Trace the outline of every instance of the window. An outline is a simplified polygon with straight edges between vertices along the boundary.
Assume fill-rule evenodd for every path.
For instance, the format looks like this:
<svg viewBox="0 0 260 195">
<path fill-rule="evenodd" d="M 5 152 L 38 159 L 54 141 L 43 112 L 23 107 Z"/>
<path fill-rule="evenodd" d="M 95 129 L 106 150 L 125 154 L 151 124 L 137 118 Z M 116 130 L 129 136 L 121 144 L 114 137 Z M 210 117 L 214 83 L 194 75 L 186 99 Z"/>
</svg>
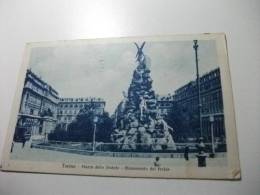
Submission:
<svg viewBox="0 0 260 195">
<path fill-rule="evenodd" d="M 30 115 L 33 115 L 34 111 L 33 109 L 30 109 Z"/>
</svg>

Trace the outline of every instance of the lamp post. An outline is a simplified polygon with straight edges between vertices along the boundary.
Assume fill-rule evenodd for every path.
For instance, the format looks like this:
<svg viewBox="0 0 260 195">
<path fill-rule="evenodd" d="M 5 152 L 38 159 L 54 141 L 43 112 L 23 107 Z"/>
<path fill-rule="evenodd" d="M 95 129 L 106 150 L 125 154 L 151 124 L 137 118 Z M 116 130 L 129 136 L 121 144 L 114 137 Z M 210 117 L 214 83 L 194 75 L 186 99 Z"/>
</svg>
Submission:
<svg viewBox="0 0 260 195">
<path fill-rule="evenodd" d="M 96 143 L 95 139 L 96 141 L 96 125 L 98 121 L 98 117 L 96 116 L 95 115 L 93 121 L 94 123 L 93 139 L 93 144 L 92 148 L 93 154 L 95 151 L 95 147 Z"/>
<path fill-rule="evenodd" d="M 212 149 L 212 153 L 210 155 L 211 158 L 214 158 L 215 156 L 215 149 L 214 138 L 213 125 L 214 121 L 214 117 L 212 114 L 209 118 L 211 130 L 211 139 Z"/>
<path fill-rule="evenodd" d="M 198 101 L 198 111 L 199 123 L 200 133 L 200 137 L 202 137 L 202 126 L 201 111 L 201 107 L 202 107 L 201 103 L 200 86 L 199 68 L 198 63 L 198 51 L 197 53 L 199 45 L 198 44 L 198 40 L 193 40 L 194 44 L 193 47 L 195 51 L 195 55 L 196 71 L 196 81 L 197 85 Z"/>
</svg>

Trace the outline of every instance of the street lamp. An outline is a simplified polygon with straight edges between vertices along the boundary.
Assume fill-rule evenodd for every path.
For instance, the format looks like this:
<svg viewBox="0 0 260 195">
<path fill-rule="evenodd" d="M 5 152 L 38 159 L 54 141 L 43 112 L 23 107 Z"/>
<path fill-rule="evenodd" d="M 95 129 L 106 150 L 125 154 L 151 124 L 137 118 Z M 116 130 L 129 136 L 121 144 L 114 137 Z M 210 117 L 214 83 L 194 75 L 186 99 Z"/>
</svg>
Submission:
<svg viewBox="0 0 260 195">
<path fill-rule="evenodd" d="M 198 63 L 198 55 L 197 51 L 199 46 L 198 44 L 198 40 L 193 40 L 194 44 L 193 47 L 195 51 L 195 55 L 196 69 L 196 79 L 198 94 L 198 112 L 199 120 L 200 124 L 199 122 L 200 133 L 200 137 L 202 137 L 202 126 L 201 111 L 201 106 L 202 108 L 201 101 L 200 86 L 199 68 Z"/>
<path fill-rule="evenodd" d="M 98 117 L 96 116 L 95 115 L 93 121 L 94 123 L 93 139 L 93 144 L 92 148 L 93 154 L 95 151 L 95 147 L 96 143 L 95 139 L 96 141 L 96 125 L 98 121 Z"/>
<path fill-rule="evenodd" d="M 212 153 L 210 155 L 211 158 L 214 158 L 215 156 L 215 149 L 214 138 L 213 125 L 214 121 L 214 117 L 212 114 L 209 118 L 211 130 L 211 140 L 212 144 L 211 142 L 212 146 Z"/>
</svg>

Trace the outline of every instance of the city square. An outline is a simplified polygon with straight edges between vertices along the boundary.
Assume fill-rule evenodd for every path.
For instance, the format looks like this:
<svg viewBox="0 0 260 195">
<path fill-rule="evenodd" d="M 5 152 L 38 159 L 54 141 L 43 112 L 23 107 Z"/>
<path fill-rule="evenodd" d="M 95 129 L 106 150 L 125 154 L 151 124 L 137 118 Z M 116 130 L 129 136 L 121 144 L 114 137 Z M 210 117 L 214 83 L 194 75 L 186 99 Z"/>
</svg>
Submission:
<svg viewBox="0 0 260 195">
<path fill-rule="evenodd" d="M 43 161 L 55 158 L 55 161 L 64 161 L 68 159 L 83 160 L 90 159 L 95 160 L 106 157 L 114 162 L 113 158 L 125 163 L 137 158 L 136 163 L 148 163 L 155 160 L 155 164 L 165 163 L 167 166 L 174 162 L 179 166 L 196 166 L 200 167 L 213 166 L 227 166 L 224 115 L 220 68 L 216 65 L 201 74 L 199 70 L 198 50 L 200 43 L 202 48 L 211 48 L 214 57 L 214 42 L 193 40 L 179 44 L 195 56 L 189 58 L 196 65 L 192 68 L 195 74 L 189 73 L 191 80 L 184 79 L 182 86 L 175 87 L 173 92 L 162 95 L 158 92 L 165 84 L 161 80 L 160 89 L 156 84 L 160 81 L 152 79 L 156 74 L 153 69 L 160 72 L 160 69 L 152 64 L 153 57 L 145 53 L 146 47 L 151 49 L 154 43 L 148 43 L 144 41 L 139 44 L 135 42 L 129 46 L 134 46 L 135 50 L 131 48 L 131 52 L 135 52 L 135 57 L 130 59 L 134 66 L 129 74 L 130 80 L 124 81 L 128 86 L 120 91 L 122 95 L 118 97 L 119 101 L 115 102 L 110 95 L 104 96 L 99 92 L 100 96 L 80 96 L 76 97 L 69 91 L 72 96 L 61 97 L 60 92 L 54 86 L 57 82 L 63 89 L 65 85 L 54 77 L 48 78 L 47 74 L 43 79 L 41 74 L 44 68 L 34 65 L 33 61 L 39 64 L 39 59 L 32 56 L 32 65 L 27 69 L 18 117 L 11 149 L 11 158 L 18 160 L 26 159 Z M 212 56 L 208 62 L 201 64 L 216 63 Z M 100 59 L 96 62 L 97 66 L 106 62 Z M 80 89 L 75 88 L 73 93 L 78 94 Z M 96 90 L 95 86 L 91 86 L 90 90 Z M 53 85 L 48 83 L 47 80 L 52 80 Z M 112 109 L 110 100 L 114 102 Z M 93 71 L 97 70 L 93 65 Z M 167 79 L 176 80 L 170 77 Z"/>
</svg>

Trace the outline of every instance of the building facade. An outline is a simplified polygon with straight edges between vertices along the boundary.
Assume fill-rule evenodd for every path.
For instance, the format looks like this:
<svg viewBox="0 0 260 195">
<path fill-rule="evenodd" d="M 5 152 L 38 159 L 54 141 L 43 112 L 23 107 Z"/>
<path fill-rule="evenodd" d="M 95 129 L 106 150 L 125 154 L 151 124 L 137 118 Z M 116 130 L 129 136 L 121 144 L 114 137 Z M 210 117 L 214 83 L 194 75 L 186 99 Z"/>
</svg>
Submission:
<svg viewBox="0 0 260 195">
<path fill-rule="evenodd" d="M 211 140 L 211 125 L 213 125 L 213 130 L 215 138 L 223 140 L 225 139 L 225 133 L 224 114 L 223 107 L 222 90 L 221 83 L 220 72 L 219 68 L 218 68 L 200 77 L 200 84 L 201 106 L 202 134 L 206 140 Z M 198 112 L 199 114 L 198 93 L 196 81 L 192 81 L 176 90 L 173 97 L 175 104 L 175 109 L 180 111 L 186 118 L 182 119 L 187 122 L 183 127 L 187 129 L 182 129 L 184 134 L 186 133 L 186 137 L 198 137 L 200 134 Z M 213 121 L 210 121 L 210 117 L 213 119 Z"/>
<path fill-rule="evenodd" d="M 58 113 L 57 117 L 58 121 L 58 124 L 60 124 L 62 129 L 67 130 L 68 125 L 74 120 L 75 120 L 81 109 L 82 109 L 86 106 L 93 105 L 95 108 L 95 114 L 100 115 L 104 114 L 105 102 L 103 99 L 99 98 L 90 97 L 88 98 L 60 98 L 60 100 L 58 104 Z"/>
<path fill-rule="evenodd" d="M 50 131 L 54 130 L 57 120 L 56 120 L 59 97 L 58 92 L 54 89 L 48 84 L 30 70 L 27 70 L 23 88 L 20 106 L 16 128 L 15 135 L 19 139 L 22 135 L 26 133 L 32 135 L 45 135 L 49 133 Z"/>
<path fill-rule="evenodd" d="M 167 94 L 169 95 L 163 96 L 157 95 L 156 97 L 157 105 L 157 109 L 160 115 L 162 116 L 166 116 L 172 111 L 174 100 L 172 95 L 171 94 Z"/>
<path fill-rule="evenodd" d="M 57 124 L 63 130 L 67 130 L 68 125 L 74 120 L 81 110 L 87 106 L 93 106 L 95 114 L 100 115 L 104 114 L 105 103 L 104 99 L 91 97 L 85 98 L 60 98 L 58 93 L 53 87 L 48 84 L 41 78 L 34 73 L 29 69 L 28 69 L 26 73 L 21 99 L 20 105 L 14 137 L 14 141 L 22 141 L 26 137 L 27 140 L 32 136 L 43 136 L 47 141 L 48 134 L 54 131 L 57 127 Z"/>
</svg>

